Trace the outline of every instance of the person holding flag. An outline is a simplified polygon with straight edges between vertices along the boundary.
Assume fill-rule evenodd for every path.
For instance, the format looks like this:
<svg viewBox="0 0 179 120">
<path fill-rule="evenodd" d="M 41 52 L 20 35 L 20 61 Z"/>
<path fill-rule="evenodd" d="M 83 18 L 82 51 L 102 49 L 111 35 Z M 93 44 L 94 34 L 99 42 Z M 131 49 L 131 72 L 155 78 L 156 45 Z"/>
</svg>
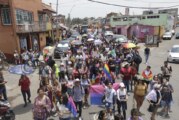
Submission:
<svg viewBox="0 0 179 120">
<path fill-rule="evenodd" d="M 110 70 L 108 64 L 105 63 L 104 66 L 103 71 L 106 76 L 110 82 L 114 82 L 113 81 Z"/>
<path fill-rule="evenodd" d="M 144 79 L 145 79 L 147 84 L 147 89 L 148 87 L 148 86 L 151 82 L 153 78 L 153 75 L 151 70 L 151 66 L 147 66 L 145 70 L 143 70 L 142 75 Z"/>
</svg>

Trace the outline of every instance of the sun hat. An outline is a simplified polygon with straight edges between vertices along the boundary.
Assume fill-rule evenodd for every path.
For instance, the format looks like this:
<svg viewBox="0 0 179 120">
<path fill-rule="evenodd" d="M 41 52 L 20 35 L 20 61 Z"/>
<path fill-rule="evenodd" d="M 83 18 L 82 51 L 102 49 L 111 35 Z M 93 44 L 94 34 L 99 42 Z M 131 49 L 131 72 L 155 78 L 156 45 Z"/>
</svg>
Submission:
<svg viewBox="0 0 179 120">
<path fill-rule="evenodd" d="M 123 82 L 122 82 L 118 85 L 120 85 L 120 87 L 124 88 L 125 86 Z"/>
<path fill-rule="evenodd" d="M 80 82 L 80 79 L 76 78 L 74 82 Z"/>
<path fill-rule="evenodd" d="M 129 65 L 129 63 L 127 62 L 123 62 L 122 65 L 122 67 L 126 67 L 124 66 Z"/>
</svg>

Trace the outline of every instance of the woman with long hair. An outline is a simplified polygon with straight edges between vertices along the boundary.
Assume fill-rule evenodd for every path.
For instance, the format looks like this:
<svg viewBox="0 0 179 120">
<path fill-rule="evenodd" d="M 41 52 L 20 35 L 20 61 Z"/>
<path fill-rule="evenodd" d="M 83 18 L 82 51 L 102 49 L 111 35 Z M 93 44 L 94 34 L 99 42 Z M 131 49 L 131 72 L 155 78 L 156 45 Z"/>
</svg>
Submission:
<svg viewBox="0 0 179 120">
<path fill-rule="evenodd" d="M 40 88 L 40 90 L 39 88 L 37 92 L 38 94 L 38 95 L 35 99 L 33 109 L 33 116 L 34 120 L 47 120 L 47 119 L 49 116 L 49 114 L 51 110 L 51 102 L 48 96 L 45 95 L 44 90 Z"/>
<path fill-rule="evenodd" d="M 135 84 L 134 93 L 134 99 L 136 100 L 137 106 L 137 110 L 140 111 L 140 107 L 142 106 L 145 96 L 147 92 L 147 86 L 145 82 L 144 81 L 144 80 L 142 76 L 138 76 L 137 78 L 138 80 L 136 86 Z"/>
</svg>

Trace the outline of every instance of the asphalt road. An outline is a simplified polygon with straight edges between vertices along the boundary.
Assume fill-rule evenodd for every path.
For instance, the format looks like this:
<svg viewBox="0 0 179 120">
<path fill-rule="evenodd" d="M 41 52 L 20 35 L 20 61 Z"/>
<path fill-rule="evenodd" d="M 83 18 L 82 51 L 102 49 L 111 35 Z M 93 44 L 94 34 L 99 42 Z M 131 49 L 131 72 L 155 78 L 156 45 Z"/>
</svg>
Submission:
<svg viewBox="0 0 179 120">
<path fill-rule="evenodd" d="M 20 89 L 18 86 L 18 81 L 20 77 L 21 76 L 17 75 L 11 74 L 6 71 L 4 71 L 4 76 L 6 81 L 7 80 L 8 81 L 7 86 L 7 93 L 9 100 L 16 115 L 16 120 L 32 120 L 32 106 L 34 99 L 37 95 L 37 89 L 39 85 L 39 81 L 38 70 L 36 70 L 32 75 L 28 75 L 31 81 L 31 90 L 32 98 L 31 96 L 32 103 L 30 104 L 25 108 L 22 106 L 24 105 L 23 100 Z M 175 44 L 179 44 L 179 40 L 175 40 L 173 37 L 173 39 L 169 41 L 167 40 L 162 42 L 159 47 L 155 47 L 151 48 L 151 55 L 149 59 L 149 64 L 151 65 L 153 73 L 155 74 L 160 73 L 160 68 L 163 63 L 167 58 L 168 50 Z M 179 94 L 177 93 L 179 90 L 178 84 L 179 82 L 179 77 L 177 76 L 179 69 L 179 64 L 172 63 L 170 64 L 173 68 L 173 71 L 172 76 L 170 81 L 174 88 L 174 90 L 173 97 L 174 101 L 172 105 L 172 113 L 170 113 L 170 118 L 167 120 L 179 120 L 179 111 L 178 113 L 179 107 Z M 104 109 L 104 107 L 102 106 L 91 106 L 87 109 L 83 109 L 83 111 L 82 115 L 84 120 L 93 120 L 95 114 L 99 112 L 99 110 Z M 147 112 L 148 105 L 147 101 L 145 101 L 141 109 L 141 111 L 146 115 L 142 116 L 144 120 L 150 120 L 150 113 Z M 133 101 L 132 97 L 132 93 L 130 97 L 129 96 L 128 104 L 127 117 L 129 117 L 130 111 L 132 108 L 133 103 L 131 102 Z M 141 71 L 146 68 L 146 64 L 143 62 L 140 66 L 140 71 Z M 145 47 L 141 44 L 140 43 L 141 48 L 140 49 L 141 56 L 144 56 L 143 51 Z M 159 116 L 156 116 L 156 120 L 162 120 L 165 119 Z M 59 118 L 54 118 L 52 119 L 56 120 Z M 179 31 L 178 27 L 176 31 Z M 57 63 L 59 63 L 59 60 L 57 60 Z"/>
</svg>

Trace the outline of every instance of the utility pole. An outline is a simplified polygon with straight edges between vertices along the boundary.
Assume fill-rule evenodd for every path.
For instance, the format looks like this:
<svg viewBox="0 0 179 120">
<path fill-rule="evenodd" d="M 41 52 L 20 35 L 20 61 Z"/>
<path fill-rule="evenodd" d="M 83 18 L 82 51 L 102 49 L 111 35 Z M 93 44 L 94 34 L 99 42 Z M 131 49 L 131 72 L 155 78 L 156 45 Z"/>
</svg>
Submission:
<svg viewBox="0 0 179 120">
<path fill-rule="evenodd" d="M 56 13 L 58 16 L 58 7 L 59 3 L 58 2 L 60 1 L 57 0 L 56 9 Z"/>
</svg>

